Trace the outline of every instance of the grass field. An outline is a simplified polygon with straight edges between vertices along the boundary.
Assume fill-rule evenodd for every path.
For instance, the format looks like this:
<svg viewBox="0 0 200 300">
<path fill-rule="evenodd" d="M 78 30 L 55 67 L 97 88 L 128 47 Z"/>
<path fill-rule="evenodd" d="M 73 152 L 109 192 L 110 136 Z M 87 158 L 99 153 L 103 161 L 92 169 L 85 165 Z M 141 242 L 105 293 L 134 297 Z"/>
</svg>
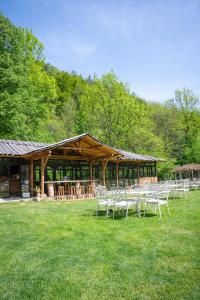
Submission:
<svg viewBox="0 0 200 300">
<path fill-rule="evenodd" d="M 191 192 L 191 198 L 170 200 L 171 216 L 167 217 L 167 211 L 163 209 L 164 216 L 160 221 L 158 217 L 150 215 L 139 218 L 131 214 L 127 222 L 124 218 L 112 219 L 104 216 L 96 217 L 94 212 L 96 207 L 95 201 L 64 202 L 60 201 L 52 201 L 5 204 L 0 205 L 0 299 L 112 299 L 200 299 L 200 191 Z"/>
</svg>

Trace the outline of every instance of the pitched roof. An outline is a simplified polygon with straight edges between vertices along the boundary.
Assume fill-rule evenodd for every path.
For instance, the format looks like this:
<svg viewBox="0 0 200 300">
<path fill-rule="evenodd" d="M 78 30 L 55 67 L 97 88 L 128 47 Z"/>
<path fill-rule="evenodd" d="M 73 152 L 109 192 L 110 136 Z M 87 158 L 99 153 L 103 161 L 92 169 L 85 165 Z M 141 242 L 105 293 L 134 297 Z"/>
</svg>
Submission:
<svg viewBox="0 0 200 300">
<path fill-rule="evenodd" d="M 92 136 L 86 133 L 83 134 L 79 135 L 78 135 L 71 138 L 65 139 L 56 143 L 51 144 L 47 144 L 42 147 L 39 148 L 35 150 L 29 152 L 29 153 L 33 153 L 42 151 L 46 150 L 50 150 L 57 147 L 62 146 L 66 144 L 68 144 L 81 140 L 87 139 L 94 142 L 99 146 L 101 146 L 107 148 L 113 152 L 115 154 L 119 154 L 117 150 L 101 142 Z"/>
<path fill-rule="evenodd" d="M 66 139 L 56 143 L 46 145 L 46 146 L 39 148 L 28 153 L 28 155 L 30 155 L 44 151 L 51 150 L 58 148 L 64 148 L 68 150 L 72 150 L 76 152 L 81 156 L 94 157 L 98 158 L 107 157 L 117 157 L 122 156 L 117 150 L 101 142 L 87 133 L 86 133 L 70 138 Z"/>
<path fill-rule="evenodd" d="M 144 155 L 140 154 L 138 154 L 131 152 L 120 149 L 115 149 L 124 156 L 122 156 L 122 157 L 118 159 L 124 160 L 128 160 L 143 161 L 147 161 L 151 162 L 162 161 L 164 162 L 165 160 L 151 156 Z"/>
<path fill-rule="evenodd" d="M 0 155 L 15 156 L 21 156 L 25 155 L 53 149 L 60 146 L 80 140 L 86 138 L 92 140 L 97 144 L 104 149 L 104 150 L 109 149 L 113 155 L 117 155 L 119 160 L 140 161 L 153 162 L 164 161 L 163 159 L 157 158 L 150 156 L 138 154 L 130 152 L 115 148 L 113 148 L 102 143 L 95 138 L 86 133 L 67 139 L 63 140 L 59 142 L 50 144 L 37 142 L 23 141 L 8 140 L 0 139 Z"/>
<path fill-rule="evenodd" d="M 13 156 L 23 155 L 38 149 L 47 145 L 49 144 L 34 142 L 26 141 L 22 141 L 8 140 L 0 139 L 0 155 L 4 155 Z"/>
</svg>

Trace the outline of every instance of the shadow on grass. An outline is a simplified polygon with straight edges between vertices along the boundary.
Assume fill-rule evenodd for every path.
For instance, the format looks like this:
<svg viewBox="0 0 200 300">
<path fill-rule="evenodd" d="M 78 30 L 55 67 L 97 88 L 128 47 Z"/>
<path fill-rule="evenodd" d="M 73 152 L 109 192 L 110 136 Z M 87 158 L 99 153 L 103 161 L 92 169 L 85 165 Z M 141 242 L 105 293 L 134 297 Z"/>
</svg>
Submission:
<svg viewBox="0 0 200 300">
<path fill-rule="evenodd" d="M 109 213 L 108 218 L 106 218 L 106 211 L 104 210 L 99 210 L 97 215 L 96 212 L 96 211 L 92 209 L 86 211 L 82 214 L 80 214 L 84 217 L 93 217 L 104 218 L 109 219 L 112 218 L 113 220 L 113 212 L 111 208 L 109 211 Z M 121 219 L 125 219 L 126 217 L 126 216 L 125 212 L 122 213 L 117 211 L 115 213 L 114 219 L 118 220 Z M 137 211 L 130 210 L 128 214 L 128 217 L 134 217 L 138 218 L 139 217 Z M 148 218 L 157 217 L 157 215 L 149 212 L 146 212 L 145 217 Z M 144 217 L 144 213 L 141 209 L 141 217 Z"/>
</svg>

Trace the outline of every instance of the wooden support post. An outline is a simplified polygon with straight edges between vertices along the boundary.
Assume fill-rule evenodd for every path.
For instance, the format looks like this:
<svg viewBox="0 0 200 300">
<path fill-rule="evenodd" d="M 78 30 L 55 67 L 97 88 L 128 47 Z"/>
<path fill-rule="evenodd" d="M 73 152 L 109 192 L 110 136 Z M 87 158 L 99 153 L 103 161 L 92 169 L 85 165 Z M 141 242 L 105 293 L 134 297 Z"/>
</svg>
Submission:
<svg viewBox="0 0 200 300">
<path fill-rule="evenodd" d="M 29 184 L 30 194 L 31 198 L 33 196 L 34 180 L 34 169 L 33 164 L 33 160 L 31 157 L 29 164 Z"/>
<path fill-rule="evenodd" d="M 120 163 L 116 162 L 116 183 L 117 189 L 119 186 L 119 164 Z"/>
<path fill-rule="evenodd" d="M 103 185 L 106 186 L 106 169 L 108 161 L 102 161 L 102 173 L 103 181 Z"/>
<path fill-rule="evenodd" d="M 48 160 L 51 155 L 51 151 L 49 151 L 49 153 L 42 157 L 41 160 L 41 197 L 45 196 L 44 195 L 44 176 L 45 168 L 47 164 Z"/>
<path fill-rule="evenodd" d="M 44 169 L 46 167 L 48 160 L 50 155 L 49 155 L 45 157 L 44 160 Z"/>
<path fill-rule="evenodd" d="M 93 178 L 93 162 L 90 161 L 89 165 L 90 167 L 90 180 L 94 179 Z"/>
<path fill-rule="evenodd" d="M 41 159 L 41 192 L 40 190 L 41 194 L 41 197 L 45 196 L 44 195 L 44 177 L 45 163 L 45 159 L 43 156 Z"/>
<path fill-rule="evenodd" d="M 29 162 L 29 186 L 30 196 L 33 197 L 33 175 L 34 177 L 33 172 L 33 159 L 31 158 Z"/>
<path fill-rule="evenodd" d="M 137 182 L 139 185 L 140 181 L 139 168 L 139 162 L 137 165 Z"/>
</svg>

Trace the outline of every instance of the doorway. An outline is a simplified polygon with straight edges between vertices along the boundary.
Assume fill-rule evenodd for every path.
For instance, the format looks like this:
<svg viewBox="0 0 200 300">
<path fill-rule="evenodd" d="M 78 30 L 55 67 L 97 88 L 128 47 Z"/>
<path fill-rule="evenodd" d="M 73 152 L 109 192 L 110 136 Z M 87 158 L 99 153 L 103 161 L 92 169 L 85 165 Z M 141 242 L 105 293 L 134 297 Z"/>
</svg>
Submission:
<svg viewBox="0 0 200 300">
<path fill-rule="evenodd" d="M 9 191 L 10 197 L 19 197 L 21 196 L 21 192 L 20 177 L 20 165 L 14 164 L 13 166 L 11 163 L 10 168 L 10 176 L 9 187 Z"/>
</svg>

